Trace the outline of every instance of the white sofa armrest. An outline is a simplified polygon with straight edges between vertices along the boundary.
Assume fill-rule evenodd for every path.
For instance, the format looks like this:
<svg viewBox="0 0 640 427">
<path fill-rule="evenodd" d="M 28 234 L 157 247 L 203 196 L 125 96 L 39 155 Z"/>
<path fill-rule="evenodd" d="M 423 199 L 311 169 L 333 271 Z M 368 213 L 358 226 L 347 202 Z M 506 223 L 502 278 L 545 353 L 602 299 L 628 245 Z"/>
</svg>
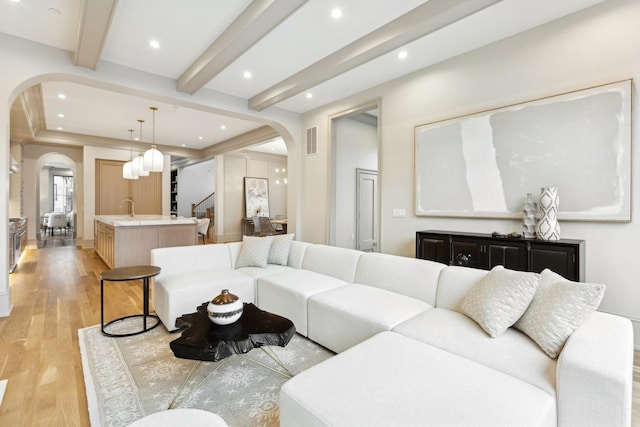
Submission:
<svg viewBox="0 0 640 427">
<path fill-rule="evenodd" d="M 557 390 L 558 426 L 631 426 L 631 405 L 633 374 L 633 360 L 634 350 L 632 326 L 630 321 L 619 316 L 599 312 L 595 312 L 583 325 L 570 336 L 558 358 L 556 374 Z"/>
</svg>

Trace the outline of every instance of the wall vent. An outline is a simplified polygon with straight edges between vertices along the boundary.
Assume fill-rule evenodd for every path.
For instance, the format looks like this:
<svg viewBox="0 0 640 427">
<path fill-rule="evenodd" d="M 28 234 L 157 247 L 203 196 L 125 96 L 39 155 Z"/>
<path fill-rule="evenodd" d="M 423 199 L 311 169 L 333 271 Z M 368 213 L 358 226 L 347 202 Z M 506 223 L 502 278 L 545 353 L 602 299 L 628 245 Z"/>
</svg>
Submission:
<svg viewBox="0 0 640 427">
<path fill-rule="evenodd" d="M 313 155 L 317 154 L 318 150 L 317 143 L 317 126 L 313 126 L 315 127 L 308 128 L 306 132 L 306 148 L 307 146 L 306 155 Z"/>
</svg>

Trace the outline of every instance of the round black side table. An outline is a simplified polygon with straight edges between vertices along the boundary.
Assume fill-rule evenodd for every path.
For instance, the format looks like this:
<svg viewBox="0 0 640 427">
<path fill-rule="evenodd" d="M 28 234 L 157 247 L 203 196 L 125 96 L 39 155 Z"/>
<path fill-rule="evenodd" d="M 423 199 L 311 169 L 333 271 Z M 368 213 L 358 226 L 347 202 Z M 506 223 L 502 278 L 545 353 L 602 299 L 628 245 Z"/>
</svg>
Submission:
<svg viewBox="0 0 640 427">
<path fill-rule="evenodd" d="M 153 277 L 159 274 L 161 270 L 160 267 L 148 265 L 120 267 L 105 271 L 101 275 L 101 279 L 100 283 L 101 289 L 101 330 L 104 335 L 112 337 L 123 337 L 137 335 L 150 330 L 154 328 L 160 324 L 160 320 L 157 315 L 153 315 L 149 314 L 149 278 Z M 104 322 L 104 281 L 132 281 L 142 279 L 143 283 L 143 313 L 121 317 L 110 321 L 106 325 Z M 106 327 L 116 322 L 133 317 L 143 317 L 143 329 L 139 331 L 125 334 L 115 334 L 104 331 Z M 147 318 L 150 317 L 156 319 L 156 323 L 147 328 Z"/>
</svg>

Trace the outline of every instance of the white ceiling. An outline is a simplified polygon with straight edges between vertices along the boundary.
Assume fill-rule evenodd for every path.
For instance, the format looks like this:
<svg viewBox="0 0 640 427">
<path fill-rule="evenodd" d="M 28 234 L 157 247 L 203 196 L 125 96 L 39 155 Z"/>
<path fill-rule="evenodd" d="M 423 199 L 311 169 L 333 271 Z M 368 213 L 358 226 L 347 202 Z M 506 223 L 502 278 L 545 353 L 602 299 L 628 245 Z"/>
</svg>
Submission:
<svg viewBox="0 0 640 427">
<path fill-rule="evenodd" d="M 250 108 L 261 109 L 273 106 L 299 113 L 310 110 L 591 6 L 604 0 L 331 0 L 128 0 L 0 0 L 0 32 L 74 52 L 82 64 L 91 63 L 93 53 L 96 70 L 109 62 L 170 78 L 188 94 L 205 88 L 245 99 Z M 257 123 L 171 105 L 65 82 L 50 82 L 42 85 L 46 129 L 63 135 L 78 134 L 128 140 L 130 128 L 139 133 L 138 119 L 144 119 L 143 141 L 151 140 L 151 106 L 159 107 L 156 117 L 156 140 L 159 144 L 200 150 L 261 126 Z M 85 54 L 77 45 L 88 46 L 95 34 L 88 35 L 93 29 L 102 43 Z M 453 10 L 437 16 L 436 7 L 456 5 Z M 338 20 L 331 17 L 332 8 L 340 8 L 343 14 Z M 148 46 L 152 39 L 161 43 L 157 50 Z M 405 60 L 397 58 L 401 49 L 407 53 Z M 111 9 L 101 10 L 106 5 L 116 5 L 111 16 Z M 413 22 L 402 16 L 410 11 Z M 247 71 L 252 72 L 250 80 L 242 76 Z M 277 152 L 272 141 L 268 151 Z M 65 93 L 66 99 L 58 99 L 58 93 Z M 106 31 L 98 31 L 102 21 Z M 472 14 L 468 9 L 481 9 Z"/>
</svg>

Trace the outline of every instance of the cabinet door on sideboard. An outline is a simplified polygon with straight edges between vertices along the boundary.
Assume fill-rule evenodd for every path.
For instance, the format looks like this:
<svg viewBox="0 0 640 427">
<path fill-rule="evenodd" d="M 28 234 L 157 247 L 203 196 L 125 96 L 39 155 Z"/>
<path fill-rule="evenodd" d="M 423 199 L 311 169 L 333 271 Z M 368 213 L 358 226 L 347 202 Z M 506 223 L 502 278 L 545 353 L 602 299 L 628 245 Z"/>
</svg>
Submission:
<svg viewBox="0 0 640 427">
<path fill-rule="evenodd" d="M 527 271 L 527 248 L 525 243 L 505 240 L 504 242 L 498 242 L 494 241 L 485 243 L 485 253 L 486 259 L 485 266 L 488 270 L 498 265 L 502 265 L 506 268 L 514 270 Z"/>
<path fill-rule="evenodd" d="M 449 264 L 450 260 L 450 255 L 449 236 L 445 236 L 436 234 L 424 233 L 416 233 L 416 258 L 434 261 Z"/>
<path fill-rule="evenodd" d="M 572 281 L 580 281 L 584 280 L 584 264 L 581 259 L 585 250 L 579 250 L 581 245 L 562 245 L 552 244 L 530 243 L 530 249 L 529 270 L 535 272 L 540 272 L 546 268 L 555 272 Z"/>
</svg>

